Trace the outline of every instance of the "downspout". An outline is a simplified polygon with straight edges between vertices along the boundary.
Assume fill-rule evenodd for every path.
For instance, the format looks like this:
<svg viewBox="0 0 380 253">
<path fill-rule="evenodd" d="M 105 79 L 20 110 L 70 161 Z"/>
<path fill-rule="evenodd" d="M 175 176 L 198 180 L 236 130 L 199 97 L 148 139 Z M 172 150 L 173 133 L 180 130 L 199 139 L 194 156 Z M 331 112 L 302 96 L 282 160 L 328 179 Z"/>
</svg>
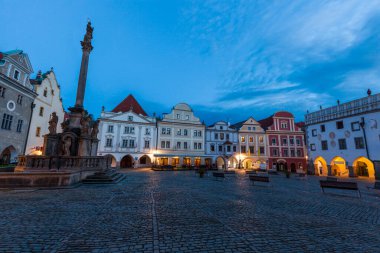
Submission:
<svg viewBox="0 0 380 253">
<path fill-rule="evenodd" d="M 29 137 L 29 133 L 31 125 L 31 123 L 34 109 L 33 111 L 34 107 L 35 109 L 35 105 L 32 101 L 31 106 L 31 113 L 30 117 L 29 122 L 27 133 L 26 139 L 24 147 L 23 154 L 27 155 L 26 154 L 26 149 Z"/>
</svg>

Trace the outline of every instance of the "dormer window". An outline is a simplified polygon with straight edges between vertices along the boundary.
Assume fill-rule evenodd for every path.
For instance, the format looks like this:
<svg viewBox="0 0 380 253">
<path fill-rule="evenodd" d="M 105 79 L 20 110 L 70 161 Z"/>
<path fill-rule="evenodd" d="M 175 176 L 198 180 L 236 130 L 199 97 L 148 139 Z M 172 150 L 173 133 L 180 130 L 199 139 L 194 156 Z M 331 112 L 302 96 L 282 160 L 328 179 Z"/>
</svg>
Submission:
<svg viewBox="0 0 380 253">
<path fill-rule="evenodd" d="M 184 116 L 186 117 L 186 120 L 189 120 L 189 115 Z"/>
<path fill-rule="evenodd" d="M 48 93 L 47 88 L 45 88 L 43 94 L 44 97 L 47 97 L 47 91 Z"/>
<path fill-rule="evenodd" d="M 22 103 L 23 96 L 19 95 L 18 94 L 17 103 L 21 105 Z"/>
<path fill-rule="evenodd" d="M 128 116 L 128 121 L 133 121 L 133 116 Z"/>
<path fill-rule="evenodd" d="M 13 78 L 17 80 L 19 80 L 20 74 L 20 73 L 17 69 L 16 71 L 15 69 Z"/>
<path fill-rule="evenodd" d="M 177 119 L 180 119 L 180 114 L 177 114 Z"/>
<path fill-rule="evenodd" d="M 287 127 L 287 123 L 285 122 L 281 122 L 281 127 L 282 129 L 286 129 Z"/>
</svg>

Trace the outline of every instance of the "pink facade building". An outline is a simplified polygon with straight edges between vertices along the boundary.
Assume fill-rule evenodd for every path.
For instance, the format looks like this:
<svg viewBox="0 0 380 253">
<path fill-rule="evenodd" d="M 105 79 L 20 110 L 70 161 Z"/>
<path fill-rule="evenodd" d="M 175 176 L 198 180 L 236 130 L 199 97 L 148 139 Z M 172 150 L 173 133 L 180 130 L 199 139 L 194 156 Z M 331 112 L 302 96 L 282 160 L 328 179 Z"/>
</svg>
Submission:
<svg viewBox="0 0 380 253">
<path fill-rule="evenodd" d="M 292 172 L 304 172 L 306 169 L 306 151 L 304 143 L 304 132 L 302 128 L 302 123 L 294 123 L 294 117 L 291 113 L 284 111 L 280 111 L 265 119 L 259 121 L 259 122 L 266 132 L 268 156 L 268 165 L 269 169 L 281 171 L 288 170 Z"/>
</svg>

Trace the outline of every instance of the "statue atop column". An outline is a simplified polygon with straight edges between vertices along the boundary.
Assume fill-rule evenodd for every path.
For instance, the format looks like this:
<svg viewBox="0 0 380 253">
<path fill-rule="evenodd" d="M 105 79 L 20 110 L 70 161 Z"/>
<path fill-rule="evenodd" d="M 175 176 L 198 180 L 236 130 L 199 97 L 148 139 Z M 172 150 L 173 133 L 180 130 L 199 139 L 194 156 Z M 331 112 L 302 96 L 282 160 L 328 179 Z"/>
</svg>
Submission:
<svg viewBox="0 0 380 253">
<path fill-rule="evenodd" d="M 49 134 L 51 134 L 55 135 L 57 132 L 58 116 L 57 117 L 56 112 L 53 112 L 51 115 L 51 119 L 49 120 L 49 124 L 48 131 L 49 129 Z"/>
</svg>

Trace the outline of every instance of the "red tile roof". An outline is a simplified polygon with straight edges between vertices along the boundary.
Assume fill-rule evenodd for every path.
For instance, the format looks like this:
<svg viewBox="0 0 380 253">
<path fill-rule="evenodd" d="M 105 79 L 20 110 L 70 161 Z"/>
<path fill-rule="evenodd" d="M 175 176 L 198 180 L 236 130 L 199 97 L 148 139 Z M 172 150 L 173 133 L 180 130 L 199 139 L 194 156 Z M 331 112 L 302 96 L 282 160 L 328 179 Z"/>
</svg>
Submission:
<svg viewBox="0 0 380 253">
<path fill-rule="evenodd" d="M 127 112 L 131 110 L 135 113 L 138 114 L 140 114 L 144 116 L 148 116 L 147 114 L 134 97 L 130 94 L 119 104 L 111 111 L 116 113 L 119 112 Z"/>
<path fill-rule="evenodd" d="M 294 118 L 293 114 L 289 113 L 291 112 L 283 111 L 278 111 L 280 112 L 276 112 L 274 115 L 274 117 L 285 117 Z"/>
<path fill-rule="evenodd" d="M 273 115 L 269 117 L 258 121 L 263 129 L 267 130 L 269 127 L 273 125 Z"/>
</svg>

